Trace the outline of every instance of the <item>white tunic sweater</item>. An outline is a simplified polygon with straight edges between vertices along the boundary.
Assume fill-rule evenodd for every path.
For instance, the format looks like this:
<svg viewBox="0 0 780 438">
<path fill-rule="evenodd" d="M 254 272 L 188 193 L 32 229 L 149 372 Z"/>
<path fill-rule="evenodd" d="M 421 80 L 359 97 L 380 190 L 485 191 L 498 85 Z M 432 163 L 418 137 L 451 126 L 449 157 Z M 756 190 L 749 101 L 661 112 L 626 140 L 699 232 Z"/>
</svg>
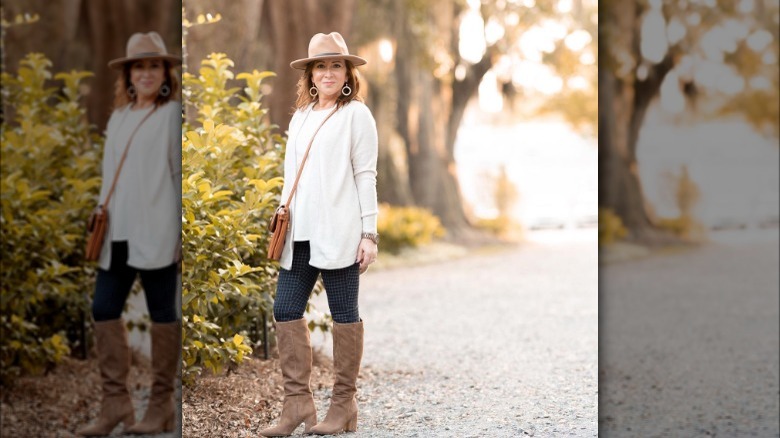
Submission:
<svg viewBox="0 0 780 438">
<path fill-rule="evenodd" d="M 362 102 L 352 101 L 337 111 L 322 127 L 316 135 L 299 184 L 291 204 L 291 221 L 280 262 L 281 268 L 292 269 L 293 241 L 305 239 L 310 242 L 311 252 L 310 265 L 322 269 L 339 269 L 355 264 L 362 232 L 376 232 L 377 215 L 376 174 L 378 143 L 375 121 L 368 108 Z M 296 175 L 302 154 L 319 124 L 331 110 L 313 111 L 311 106 L 294 114 L 290 123 L 284 167 L 285 181 L 282 193 L 282 202 L 286 202 Z M 298 227 L 304 229 L 304 233 L 295 233 Z M 305 207 L 297 202 L 296 198 L 305 203 Z"/>
<path fill-rule="evenodd" d="M 128 241 L 128 265 L 140 269 L 156 269 L 168 266 L 174 262 L 175 250 L 181 235 L 181 103 L 170 101 L 154 112 L 143 124 L 135 134 L 109 206 L 109 227 L 103 243 L 99 263 L 100 268 L 107 270 L 111 262 L 111 241 Z M 108 123 L 102 165 L 102 185 L 99 203 L 104 203 L 125 147 L 130 135 L 148 110 L 133 111 L 127 106 L 113 111 Z"/>
</svg>

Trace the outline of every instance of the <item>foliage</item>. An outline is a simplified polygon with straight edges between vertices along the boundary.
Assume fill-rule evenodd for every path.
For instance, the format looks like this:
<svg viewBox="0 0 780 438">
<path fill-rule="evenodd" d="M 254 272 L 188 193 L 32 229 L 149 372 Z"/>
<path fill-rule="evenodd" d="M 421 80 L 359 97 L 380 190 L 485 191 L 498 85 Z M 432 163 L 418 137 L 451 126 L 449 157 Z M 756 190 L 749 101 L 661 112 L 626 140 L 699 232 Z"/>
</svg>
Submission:
<svg viewBox="0 0 780 438">
<path fill-rule="evenodd" d="M 619 216 L 616 215 L 613 210 L 606 208 L 599 208 L 598 213 L 598 241 L 599 245 L 608 245 L 613 243 L 618 240 L 623 238 L 627 235 L 627 231 L 622 222 Z"/>
<path fill-rule="evenodd" d="M 87 292 L 92 289 L 93 268 L 83 265 L 85 219 L 95 204 L 100 187 L 99 166 L 101 143 L 99 136 L 91 136 L 90 127 L 85 120 L 85 109 L 79 103 L 81 82 L 92 74 L 81 71 L 55 74 L 54 79 L 65 83 L 63 89 L 45 86 L 51 79 L 51 62 L 40 53 L 30 53 L 22 60 L 16 76 L 2 73 L 2 96 L 7 108 L 15 114 L 14 124 L 2 124 L 2 214 L 0 221 L 2 232 L 2 290 L 0 323 L 3 333 L 0 343 L 3 382 L 23 372 L 38 372 L 56 363 L 69 352 L 68 338 L 83 329 L 82 320 L 88 305 Z"/>
<path fill-rule="evenodd" d="M 677 218 L 660 218 L 653 222 L 659 228 L 670 232 L 675 235 L 684 239 L 697 239 L 703 237 L 704 233 L 704 227 L 695 219 L 693 211 L 700 198 L 700 191 L 697 185 L 690 177 L 687 165 L 681 166 L 679 175 L 672 175 L 671 177 L 675 184 L 675 189 L 674 193 L 679 215 Z"/>
<path fill-rule="evenodd" d="M 274 73 L 256 71 L 238 74 L 235 78 L 245 83 L 245 87 L 229 87 L 228 82 L 234 79 L 233 62 L 223 54 L 215 53 L 204 60 L 197 76 L 187 73 L 183 75 L 187 108 L 195 108 L 196 127 L 185 122 L 183 144 L 182 218 L 184 263 L 182 296 L 184 381 L 188 384 L 205 368 L 217 374 L 229 363 L 239 363 L 259 342 L 252 342 L 262 329 L 262 315 L 271 318 L 278 264 L 266 258 L 269 220 L 278 204 L 282 185 L 283 138 L 273 133 L 274 126 L 267 123 L 266 110 L 262 105 L 261 83 Z M 325 327 L 323 321 L 313 321 L 312 326 Z"/>
<path fill-rule="evenodd" d="M 683 239 L 689 240 L 694 239 L 698 239 L 703 236 L 704 230 L 701 224 L 695 220 L 692 216 L 686 215 L 682 215 L 675 218 L 659 218 L 654 221 L 654 225 L 661 229 L 669 232 Z"/>
<path fill-rule="evenodd" d="M 397 207 L 382 203 L 379 207 L 379 214 L 377 226 L 381 237 L 380 248 L 392 253 L 397 253 L 402 247 L 414 247 L 429 243 L 435 238 L 442 237 L 445 231 L 439 219 L 428 210 L 420 207 Z"/>
</svg>

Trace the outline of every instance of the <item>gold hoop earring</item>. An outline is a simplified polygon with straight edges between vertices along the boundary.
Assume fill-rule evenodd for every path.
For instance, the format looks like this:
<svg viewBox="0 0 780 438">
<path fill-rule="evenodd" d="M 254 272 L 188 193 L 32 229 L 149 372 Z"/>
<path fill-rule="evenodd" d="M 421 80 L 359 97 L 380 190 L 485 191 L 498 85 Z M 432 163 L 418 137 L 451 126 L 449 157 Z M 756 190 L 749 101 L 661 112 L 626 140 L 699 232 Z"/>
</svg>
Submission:
<svg viewBox="0 0 780 438">
<path fill-rule="evenodd" d="M 344 96 L 348 96 L 351 95 L 352 91 L 348 84 L 345 83 L 345 84 L 341 91 Z"/>
<path fill-rule="evenodd" d="M 137 92 L 134 86 L 132 85 L 130 85 L 127 89 L 126 91 L 128 95 L 131 99 L 135 99 Z"/>
<path fill-rule="evenodd" d="M 310 96 L 315 97 L 318 95 L 318 89 L 314 86 L 312 86 L 309 90 L 309 92 Z"/>
</svg>

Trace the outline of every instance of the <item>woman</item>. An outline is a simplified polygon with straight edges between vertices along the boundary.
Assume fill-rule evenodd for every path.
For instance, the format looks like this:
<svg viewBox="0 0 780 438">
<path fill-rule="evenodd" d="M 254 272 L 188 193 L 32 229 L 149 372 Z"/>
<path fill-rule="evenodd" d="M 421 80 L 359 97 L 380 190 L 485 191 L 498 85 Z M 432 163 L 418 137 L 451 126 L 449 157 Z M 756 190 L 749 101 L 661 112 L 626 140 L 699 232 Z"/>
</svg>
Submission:
<svg viewBox="0 0 780 438">
<path fill-rule="evenodd" d="M 108 203 L 109 225 L 100 255 L 92 312 L 95 323 L 95 339 L 102 381 L 102 403 L 99 417 L 93 424 L 78 431 L 81 436 L 106 436 L 122 421 L 126 433 L 150 434 L 172 431 L 175 423 L 173 393 L 179 359 L 181 330 L 176 307 L 177 267 L 181 250 L 181 104 L 174 99 L 180 94 L 174 68 L 182 63 L 180 58 L 168 54 L 163 41 L 156 32 L 145 33 L 135 33 L 127 42 L 127 57 L 111 60 L 109 67 L 120 70 L 115 91 L 114 111 L 108 123 L 102 167 L 101 204 L 112 193 Z M 142 421 L 136 425 L 132 401 L 127 388 L 127 379 L 131 358 L 122 311 L 136 275 L 140 275 L 152 324 L 151 330 L 153 381 L 149 403 Z M 126 149 L 126 155 L 115 184 L 114 180 Z"/>
<path fill-rule="evenodd" d="M 308 57 L 291 62 L 291 67 L 305 71 L 298 83 L 298 97 L 290 124 L 284 168 L 285 178 L 282 199 L 287 199 L 309 142 L 314 139 L 290 207 L 291 223 L 282 253 L 274 311 L 285 395 L 282 413 L 278 425 L 260 432 L 264 436 L 289 436 L 303 421 L 306 433 L 329 434 L 356 430 L 357 422 L 356 384 L 363 348 L 363 324 L 358 311 L 359 276 L 376 259 L 378 238 L 376 225 L 378 212 L 376 194 L 377 134 L 372 114 L 358 96 L 360 85 L 355 66 L 365 64 L 366 60 L 350 54 L 341 34 L 334 32 L 314 35 L 309 44 Z M 307 323 L 302 316 L 318 275 L 322 275 L 333 320 L 333 348 L 335 379 L 330 407 L 324 421 L 316 425 L 316 412 L 310 385 L 312 354 Z"/>
</svg>

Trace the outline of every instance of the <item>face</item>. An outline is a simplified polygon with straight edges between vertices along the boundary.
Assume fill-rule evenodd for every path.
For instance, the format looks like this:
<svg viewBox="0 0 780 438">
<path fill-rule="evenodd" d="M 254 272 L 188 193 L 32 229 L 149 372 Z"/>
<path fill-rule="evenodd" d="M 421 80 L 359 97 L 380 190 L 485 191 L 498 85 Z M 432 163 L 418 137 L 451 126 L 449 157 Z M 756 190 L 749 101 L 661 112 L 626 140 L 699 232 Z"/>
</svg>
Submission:
<svg viewBox="0 0 780 438">
<path fill-rule="evenodd" d="M 135 88 L 139 98 L 144 99 L 152 99 L 156 97 L 164 81 L 164 62 L 160 59 L 144 59 L 133 62 L 130 69 L 130 81 Z"/>
<path fill-rule="evenodd" d="M 346 82 L 347 71 L 346 70 L 346 64 L 344 60 L 336 59 L 332 60 L 316 61 L 313 67 L 312 74 L 312 81 L 318 90 L 320 95 L 326 97 L 331 97 L 338 96 L 341 92 L 342 88 Z"/>
</svg>

